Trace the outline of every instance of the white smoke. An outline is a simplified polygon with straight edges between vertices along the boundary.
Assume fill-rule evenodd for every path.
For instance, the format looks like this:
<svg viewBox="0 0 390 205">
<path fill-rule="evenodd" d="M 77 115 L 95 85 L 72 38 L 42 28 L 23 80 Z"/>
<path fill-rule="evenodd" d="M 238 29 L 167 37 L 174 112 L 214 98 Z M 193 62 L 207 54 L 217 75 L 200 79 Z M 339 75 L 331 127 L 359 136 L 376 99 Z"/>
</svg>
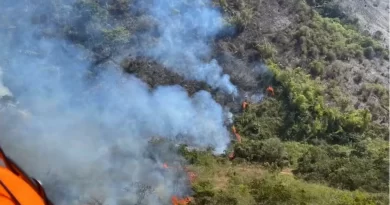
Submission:
<svg viewBox="0 0 390 205">
<path fill-rule="evenodd" d="M 0 100 L 3 97 L 7 96 L 12 97 L 12 94 L 9 89 L 5 86 L 4 87 L 3 80 L 3 72 L 1 66 L 0 68 Z"/>
<path fill-rule="evenodd" d="M 110 67 L 97 68 L 95 73 L 88 69 L 90 65 L 88 52 L 61 39 L 51 39 L 41 34 L 41 28 L 30 23 L 31 14 L 36 13 L 34 9 L 48 2 L 32 3 L 7 0 L 0 3 L 0 16 L 3 24 L 9 24 L 15 30 L 0 30 L 0 63 L 3 68 L 3 82 L 19 103 L 19 109 L 27 109 L 29 117 L 20 118 L 12 107 L 0 111 L 0 143 L 4 150 L 32 175 L 41 180 L 46 188 L 52 200 L 58 205 L 80 204 L 93 197 L 103 198 L 106 204 L 146 204 L 151 205 L 168 204 L 172 195 L 183 195 L 190 194 L 184 172 L 174 173 L 161 170 L 161 163 L 168 161 L 181 160 L 170 147 L 150 148 L 149 137 L 158 136 L 179 141 L 181 137 L 200 147 L 212 146 L 221 154 L 229 141 L 227 129 L 224 125 L 224 113 L 222 108 L 214 101 L 209 93 L 201 91 L 190 97 L 183 88 L 176 86 L 163 86 L 152 90 L 137 78 L 123 74 L 117 70 Z M 223 84 L 218 75 L 213 75 L 211 82 L 218 86 Z M 217 66 L 217 64 L 204 64 L 204 66 Z M 165 47 L 167 52 L 177 52 Z M 189 70 L 197 68 L 192 65 Z"/>
<path fill-rule="evenodd" d="M 209 0 L 194 0 L 190 1 L 174 0 L 153 0 L 151 1 L 142 1 L 135 7 L 140 8 L 145 8 L 157 22 L 159 31 L 161 33 L 157 43 L 143 52 L 144 55 L 151 57 L 161 63 L 169 69 L 187 78 L 206 82 L 213 88 L 218 88 L 230 94 L 237 95 L 237 89 L 230 81 L 230 76 L 223 74 L 223 71 L 214 58 L 208 61 L 202 60 L 208 58 L 211 54 L 212 49 L 209 44 L 216 35 L 223 30 L 225 24 L 221 13 L 216 9 L 212 8 L 212 2 Z"/>
</svg>

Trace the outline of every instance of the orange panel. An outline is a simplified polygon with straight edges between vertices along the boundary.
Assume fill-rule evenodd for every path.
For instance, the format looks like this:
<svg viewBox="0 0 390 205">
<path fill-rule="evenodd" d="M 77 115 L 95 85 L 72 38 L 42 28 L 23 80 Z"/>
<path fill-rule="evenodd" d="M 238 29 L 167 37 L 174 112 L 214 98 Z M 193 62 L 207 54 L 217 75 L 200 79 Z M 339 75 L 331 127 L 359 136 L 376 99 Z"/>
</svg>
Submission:
<svg viewBox="0 0 390 205">
<path fill-rule="evenodd" d="M 22 179 L 14 174 L 6 168 L 0 167 L 0 179 L 2 182 L 12 194 L 18 200 L 21 205 L 44 205 L 44 202 L 42 198 L 37 194 L 33 188 Z M 16 205 L 12 202 L 11 197 L 5 189 L 0 185 L 0 204 L 3 205 Z"/>
</svg>

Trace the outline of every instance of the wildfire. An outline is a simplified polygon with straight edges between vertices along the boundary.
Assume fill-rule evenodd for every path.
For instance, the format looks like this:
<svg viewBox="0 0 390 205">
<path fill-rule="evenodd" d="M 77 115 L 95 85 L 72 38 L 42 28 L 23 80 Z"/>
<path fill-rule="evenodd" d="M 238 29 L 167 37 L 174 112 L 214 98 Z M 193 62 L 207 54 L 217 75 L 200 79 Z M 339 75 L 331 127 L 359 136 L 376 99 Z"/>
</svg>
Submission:
<svg viewBox="0 0 390 205">
<path fill-rule="evenodd" d="M 192 198 L 190 197 L 186 197 L 182 199 L 179 198 L 175 196 L 173 196 L 172 199 L 172 205 L 185 205 L 189 204 L 192 200 Z"/>
<path fill-rule="evenodd" d="M 267 93 L 273 96 L 274 96 L 274 90 L 272 86 L 268 86 L 267 90 L 266 88 Z"/>
<path fill-rule="evenodd" d="M 172 196 L 172 205 L 185 205 L 189 204 L 192 200 L 192 198 L 187 196 L 188 197 L 182 198 L 180 198 L 176 196 Z M 196 173 L 189 170 L 188 167 L 183 167 L 182 169 L 187 173 L 187 176 L 192 185 L 192 183 L 194 183 L 197 177 Z M 173 168 L 169 166 L 168 165 L 167 163 L 163 163 L 163 165 L 162 165 L 164 169 Z M 177 167 L 175 168 L 180 169 L 182 168 Z"/>
</svg>

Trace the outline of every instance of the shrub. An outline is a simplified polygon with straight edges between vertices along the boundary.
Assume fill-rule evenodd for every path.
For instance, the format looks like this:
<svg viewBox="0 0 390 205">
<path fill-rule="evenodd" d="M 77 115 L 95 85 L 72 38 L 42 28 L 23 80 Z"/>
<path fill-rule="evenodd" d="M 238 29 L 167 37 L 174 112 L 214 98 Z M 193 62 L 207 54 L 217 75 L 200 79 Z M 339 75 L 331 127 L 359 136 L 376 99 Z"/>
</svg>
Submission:
<svg viewBox="0 0 390 205">
<path fill-rule="evenodd" d="M 376 205 L 375 201 L 371 199 L 371 198 L 364 195 L 360 192 L 359 192 L 353 197 L 352 197 L 345 195 L 341 199 L 337 204 L 338 205 Z"/>
<path fill-rule="evenodd" d="M 298 163 L 298 159 L 302 157 L 308 150 L 309 148 L 313 146 L 313 145 L 306 144 L 297 142 L 285 142 L 284 144 L 283 142 L 286 151 L 289 157 L 290 162 L 293 167 L 296 167 Z"/>
<path fill-rule="evenodd" d="M 317 46 L 313 46 L 309 49 L 309 53 L 308 53 L 311 58 L 316 59 L 319 57 L 319 52 L 320 54 L 319 48 L 318 50 Z"/>
<path fill-rule="evenodd" d="M 236 145 L 235 149 L 235 153 L 237 157 L 244 158 L 252 162 L 256 162 L 274 164 L 280 168 L 288 166 L 288 157 L 283 145 L 278 138 L 272 138 L 262 141 L 250 141 L 240 144 Z"/>
<path fill-rule="evenodd" d="M 183 156 L 186 160 L 188 162 L 191 164 L 202 166 L 210 167 L 218 163 L 217 162 L 217 161 L 211 151 L 211 150 L 202 151 L 194 150 L 189 150 L 187 146 L 185 145 L 181 145 L 178 150 L 179 154 Z"/>
<path fill-rule="evenodd" d="M 369 123 L 370 121 L 371 123 L 371 117 L 372 117 L 368 110 L 354 110 L 349 113 L 343 116 L 342 121 L 344 130 L 347 132 L 363 132 L 367 127 Z"/>
<path fill-rule="evenodd" d="M 290 189 L 280 181 L 279 180 L 277 181 L 270 179 L 265 178 L 265 179 L 258 180 L 254 180 L 250 185 L 251 189 L 251 193 L 254 197 L 256 202 L 260 204 L 267 204 L 271 205 L 284 204 L 290 203 L 291 204 L 300 204 L 296 202 L 297 198 L 299 199 L 299 197 L 295 195 L 291 189 Z M 301 200 L 304 200 L 305 196 L 301 194 Z"/>
<path fill-rule="evenodd" d="M 130 0 L 114 0 L 109 6 L 109 8 L 108 8 L 112 14 L 117 15 L 122 15 L 129 11 L 130 7 Z"/>
<path fill-rule="evenodd" d="M 286 104 L 288 111 L 284 123 L 285 127 L 284 128 L 285 132 L 282 136 L 287 139 L 301 140 L 320 137 L 331 140 L 332 137 L 328 138 L 325 136 L 337 134 L 337 136 L 347 136 L 342 133 L 349 132 L 353 132 L 362 133 L 366 128 L 371 119 L 371 114 L 365 110 L 352 110 L 342 114 L 339 109 L 329 107 L 325 105 L 324 94 L 324 87 L 317 81 L 312 79 L 299 68 L 292 70 L 282 70 L 275 64 L 269 61 L 269 68 L 274 74 L 275 80 L 282 85 L 281 86 L 287 96 L 283 100 Z"/>
<path fill-rule="evenodd" d="M 326 54 L 326 60 L 331 61 L 335 60 L 336 57 L 341 60 L 349 60 L 352 56 L 361 59 L 361 54 L 364 48 L 374 47 L 374 51 L 377 46 L 378 53 L 382 54 L 383 52 L 379 51 L 384 48 L 376 41 L 372 38 L 363 36 L 354 28 L 341 24 L 339 20 L 328 18 L 323 18 L 318 14 L 314 14 L 312 19 L 304 21 L 294 34 L 294 38 L 297 39 L 302 52 L 301 53 L 302 56 L 317 59 L 320 53 Z M 323 9 L 329 9 L 330 13 L 325 11 L 327 16 L 337 16 L 342 14 L 331 14 L 335 11 L 339 11 L 337 4 L 328 4 L 333 6 L 331 7 L 324 7 Z M 375 55 L 367 55 L 369 59 L 373 58 Z"/>
<path fill-rule="evenodd" d="M 73 8 L 77 14 L 81 16 L 82 19 L 83 17 L 85 21 L 86 19 L 90 20 L 91 18 L 95 18 L 95 20 L 106 20 L 108 16 L 108 14 L 107 10 L 102 7 L 97 1 L 91 0 L 79 0 L 74 3 Z M 83 22 L 86 23 L 88 22 Z"/>
<path fill-rule="evenodd" d="M 266 59 L 273 58 L 276 52 L 276 51 L 272 44 L 271 44 L 267 42 L 265 44 L 261 45 L 257 45 L 256 47 L 260 54 L 263 59 Z"/>
<path fill-rule="evenodd" d="M 282 33 L 278 33 L 273 40 L 274 42 L 284 45 L 288 45 L 289 41 L 288 37 L 284 34 Z"/>
<path fill-rule="evenodd" d="M 305 1 L 301 0 L 297 0 L 295 4 L 293 5 L 295 6 L 294 10 L 297 11 L 300 17 L 303 18 L 307 17 L 306 13 L 307 14 L 310 10 L 310 7 L 307 5 Z"/>
<path fill-rule="evenodd" d="M 319 76 L 323 75 L 324 71 L 325 65 L 322 61 L 314 60 L 316 61 L 312 61 L 309 65 L 310 73 L 314 76 Z"/>
<path fill-rule="evenodd" d="M 284 176 L 267 174 L 261 179 L 254 179 L 249 185 L 251 193 L 257 204 L 263 205 L 289 205 L 294 204 L 298 205 L 315 204 L 339 204 L 337 205 L 352 204 L 360 205 L 367 204 L 367 205 L 374 204 L 386 204 L 386 200 L 374 200 L 372 195 L 368 195 L 367 193 L 342 191 L 318 185 L 306 183 Z"/>
<path fill-rule="evenodd" d="M 361 50 L 357 50 L 355 54 L 355 58 L 356 58 L 361 62 L 362 62 L 364 55 L 363 56 L 363 51 Z"/>
<path fill-rule="evenodd" d="M 233 14 L 228 20 L 229 23 L 235 25 L 240 32 L 248 25 L 253 16 L 253 9 L 244 5 L 242 7 L 239 11 L 232 11 Z M 222 6 L 226 5 L 226 1 L 225 3 L 224 0 L 220 1 L 220 2 Z M 227 6 L 223 9 L 228 10 Z"/>
<path fill-rule="evenodd" d="M 219 5 L 226 11 L 228 9 L 228 5 L 226 1 L 227 0 L 219 0 Z"/>
<path fill-rule="evenodd" d="M 306 180 L 317 181 L 325 181 L 334 187 L 352 190 L 363 189 L 371 192 L 384 191 L 388 191 L 387 183 L 389 179 L 388 176 L 388 171 L 385 171 L 384 167 L 389 165 L 386 161 L 388 157 L 386 153 L 387 149 L 382 151 L 383 155 L 372 156 L 368 153 L 364 154 L 364 148 L 363 150 L 363 154 L 356 156 L 355 152 L 362 153 L 361 149 L 349 151 L 348 149 L 339 149 L 343 147 L 331 146 L 326 146 L 324 147 L 311 147 L 298 161 L 298 167 L 295 171 L 296 174 Z"/>
<path fill-rule="evenodd" d="M 361 95 L 367 98 L 371 95 L 373 94 L 377 96 L 379 98 L 380 102 L 383 107 L 388 107 L 389 103 L 389 94 L 388 89 L 383 86 L 384 85 L 373 83 L 367 83 L 363 85 L 360 91 Z"/>
<path fill-rule="evenodd" d="M 389 50 L 385 50 L 384 54 L 383 55 L 385 60 L 389 61 Z"/>
<path fill-rule="evenodd" d="M 272 98 L 267 98 L 259 104 L 254 104 L 250 105 L 248 111 L 241 116 L 235 120 L 235 124 L 240 134 L 250 139 L 267 139 L 275 137 L 279 134 L 281 129 L 283 125 L 283 119 L 285 115 L 285 112 L 280 101 Z"/>
<path fill-rule="evenodd" d="M 387 126 L 388 125 L 381 125 L 374 123 L 370 123 L 364 133 L 365 138 L 369 138 L 374 139 L 378 138 L 380 139 L 389 140 L 389 130 Z"/>
<path fill-rule="evenodd" d="M 200 181 L 193 185 L 193 187 L 194 195 L 192 196 L 199 198 L 209 197 L 213 197 L 215 195 L 214 188 L 213 184 L 209 181 Z"/>
<path fill-rule="evenodd" d="M 103 34 L 103 35 L 107 41 L 114 43 L 123 43 L 128 42 L 130 37 L 130 33 L 126 28 L 122 27 L 118 27 L 110 30 L 106 29 L 102 30 Z"/>
<path fill-rule="evenodd" d="M 328 53 L 326 55 L 326 60 L 331 62 L 337 59 L 337 58 L 336 54 L 332 51 L 328 51 Z"/>
<path fill-rule="evenodd" d="M 221 204 L 234 205 L 250 205 L 273 204 L 277 205 L 304 204 L 320 204 L 324 205 L 331 204 L 373 204 L 384 205 L 389 203 L 385 193 L 381 194 L 369 194 L 358 191 L 352 192 L 328 187 L 323 185 L 308 183 L 287 175 L 262 171 L 260 176 L 252 172 L 261 168 L 257 166 L 253 167 L 234 166 L 228 167 L 224 166 L 214 170 L 212 175 L 216 179 L 199 180 L 193 184 L 194 198 L 196 199 L 190 204 L 203 205 L 217 205 Z M 317 163 L 314 165 L 307 164 L 317 170 L 317 167 L 323 164 L 325 160 L 348 159 L 352 152 L 351 148 L 343 146 L 333 146 L 317 147 L 309 146 L 306 150 L 316 150 L 320 151 L 313 157 L 313 151 L 310 158 L 316 161 L 307 161 L 310 163 Z M 378 160 L 382 155 L 387 153 L 383 151 L 386 146 L 379 141 L 374 143 L 368 142 L 362 142 L 363 148 L 359 151 L 363 153 L 360 158 L 365 158 L 369 155 Z M 338 172 L 344 172 L 343 164 L 325 162 L 317 179 L 321 179 L 323 173 L 329 170 L 336 170 L 336 174 L 332 173 L 329 176 L 338 176 Z M 380 171 L 384 171 L 388 164 L 384 163 Z M 349 179 L 341 179 L 340 183 L 349 182 Z M 357 177 L 359 173 L 352 173 L 352 177 Z M 223 186 L 219 186 L 219 182 L 228 183 Z M 302 158 L 306 156 L 307 152 L 303 152 Z M 378 146 L 382 151 L 375 151 Z M 228 174 L 224 174 L 227 169 L 229 169 Z M 348 167 L 347 171 L 354 171 Z M 386 171 L 381 175 L 386 176 Z M 386 181 L 386 177 L 380 180 Z M 241 174 L 234 174 L 239 171 Z M 375 163 L 379 165 L 379 161 Z M 380 146 L 376 143 L 381 143 Z"/>
<path fill-rule="evenodd" d="M 373 59 L 375 55 L 374 49 L 370 46 L 366 48 L 365 48 L 363 52 L 364 52 L 364 56 L 368 59 Z"/>
</svg>

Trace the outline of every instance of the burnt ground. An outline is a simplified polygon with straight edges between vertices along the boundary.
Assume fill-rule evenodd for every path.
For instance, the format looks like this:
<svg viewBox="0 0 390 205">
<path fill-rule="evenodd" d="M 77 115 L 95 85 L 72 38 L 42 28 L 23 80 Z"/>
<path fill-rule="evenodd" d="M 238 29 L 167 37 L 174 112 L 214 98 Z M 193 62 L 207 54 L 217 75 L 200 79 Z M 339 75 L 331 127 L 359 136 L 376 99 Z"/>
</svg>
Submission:
<svg viewBox="0 0 390 205">
<path fill-rule="evenodd" d="M 169 85 L 178 84 L 187 89 L 190 94 L 203 89 L 210 91 L 218 102 L 225 106 L 231 107 L 233 111 L 238 111 L 242 96 L 251 94 L 262 93 L 268 84 L 265 76 L 266 68 L 263 64 L 264 57 L 257 46 L 269 43 L 273 45 L 276 51 L 274 59 L 277 63 L 289 68 L 300 67 L 307 68 L 311 60 L 302 58 L 296 44 L 296 40 L 291 38 L 292 34 L 304 23 L 300 14 L 302 8 L 298 1 L 287 1 L 283 0 L 275 1 L 241 0 L 216 1 L 216 6 L 220 5 L 227 20 L 233 16 L 239 17 L 240 23 L 236 28 L 236 32 L 232 35 L 220 35 L 210 44 L 214 49 L 213 58 L 217 59 L 224 71 L 231 76 L 231 80 L 240 90 L 240 98 L 234 99 L 210 88 L 205 83 L 187 80 L 170 71 L 157 63 L 144 58 L 126 57 L 122 64 L 124 70 L 139 77 L 152 87 L 159 85 Z M 336 104 L 332 100 L 331 94 L 334 90 L 348 97 L 350 105 L 356 108 L 369 108 L 374 116 L 374 120 L 379 123 L 388 123 L 388 106 L 384 106 L 382 97 L 373 93 L 367 94 L 362 91 L 367 84 L 378 84 L 388 88 L 389 68 L 389 61 L 379 58 L 359 60 L 353 58 L 346 60 L 337 60 L 326 65 L 324 74 L 321 78 L 322 83 L 327 86 L 329 104 Z M 154 22 L 146 16 L 137 14 L 135 20 L 124 22 L 126 27 L 134 32 L 140 29 L 153 30 Z M 133 38 L 132 44 L 138 46 L 146 46 L 158 38 L 158 34 L 152 32 L 148 38 L 143 34 Z M 378 17 L 382 19 L 376 25 L 370 24 L 373 28 L 384 28 L 383 12 L 379 12 Z M 375 9 L 384 9 L 380 6 L 376 7 L 372 5 L 364 8 L 374 9 L 363 13 L 372 14 Z M 284 43 L 275 43 L 275 38 L 279 38 L 280 34 L 284 34 Z M 132 57 L 130 44 L 122 46 Z M 367 18 L 367 22 L 373 22 L 372 18 Z M 356 2 L 349 6 L 359 6 Z"/>
<path fill-rule="evenodd" d="M 73 6 L 73 14 L 71 18 L 58 16 L 62 8 L 52 8 L 54 12 L 39 17 L 36 23 L 46 24 L 49 18 L 55 20 L 56 30 L 51 27 L 42 27 L 43 33 L 46 37 L 56 37 L 65 38 L 75 43 L 80 44 L 92 51 L 97 65 L 112 61 L 115 55 L 115 67 L 121 67 L 127 72 L 135 75 L 152 87 L 160 85 L 181 85 L 188 91 L 190 95 L 200 90 L 210 91 L 218 102 L 237 111 L 244 95 L 258 94 L 264 92 L 265 87 L 271 82 L 267 82 L 267 70 L 263 63 L 264 54 L 259 51 L 259 45 L 271 44 L 276 49 L 272 60 L 288 68 L 294 68 L 298 66 L 307 68 L 312 59 L 302 58 L 293 35 L 308 19 L 302 19 L 302 9 L 309 9 L 301 1 L 295 0 L 262 1 L 256 0 L 214 0 L 215 7 L 221 10 L 228 21 L 233 21 L 236 26 L 234 34 L 221 32 L 210 44 L 213 48 L 213 53 L 211 57 L 217 59 L 224 71 L 231 76 L 231 80 L 239 89 L 241 96 L 235 99 L 217 90 L 213 90 L 204 83 L 186 79 L 168 70 L 158 63 L 146 58 L 135 57 L 139 48 L 146 49 L 155 43 L 159 37 L 156 21 L 145 13 L 142 9 L 137 9 L 133 12 L 128 12 L 134 3 L 147 1 L 134 1 L 130 4 L 119 3 L 123 1 L 112 1 L 109 8 L 98 1 L 88 0 Z M 320 77 L 322 82 L 331 90 L 337 88 L 339 92 L 348 97 L 351 105 L 362 108 L 367 107 L 376 113 L 376 121 L 386 123 L 388 122 L 388 103 L 384 105 L 380 96 L 374 93 L 366 93 L 362 91 L 366 84 L 378 84 L 386 88 L 388 87 L 389 62 L 379 58 L 359 60 L 353 59 L 337 60 L 326 65 L 324 75 Z M 386 7 L 386 2 L 380 0 L 377 7 L 373 2 L 367 4 L 367 8 L 372 10 L 365 10 L 361 15 L 372 27 L 384 29 L 385 18 L 382 6 Z M 129 38 L 125 35 L 124 40 L 114 42 L 103 35 L 96 35 L 101 27 L 124 27 L 128 32 Z M 357 15 L 363 8 L 357 3 L 352 3 L 348 6 L 356 7 Z M 14 23 L 5 21 L 1 23 L 6 27 L 15 27 Z M 96 14 L 85 12 L 92 7 L 97 10 Z M 377 18 L 382 20 L 376 21 L 372 14 L 378 13 Z M 329 96 L 329 104 L 334 103 Z M 108 16 L 109 20 L 101 21 Z M 372 16 L 366 18 L 363 14 Z M 70 8 L 64 8 L 65 12 Z M 381 12 L 375 12 L 378 8 Z M 92 19 L 89 15 L 93 15 Z"/>
<path fill-rule="evenodd" d="M 299 53 L 296 47 L 296 41 L 288 37 L 292 33 L 296 31 L 302 22 L 302 18 L 299 17 L 300 7 L 292 1 L 261 1 L 249 0 L 243 1 L 227 0 L 231 13 L 249 10 L 251 14 L 244 28 L 238 36 L 217 41 L 215 45 L 217 52 L 229 55 L 234 56 L 233 61 L 242 65 L 234 68 L 242 68 L 251 67 L 253 62 L 261 61 L 261 53 L 256 49 L 256 45 L 261 45 L 265 43 L 272 43 L 283 33 L 286 42 L 273 44 L 277 52 L 274 59 L 280 64 L 290 68 L 299 67 L 307 68 L 311 60 L 302 58 Z M 325 71 L 324 75 L 320 77 L 323 84 L 327 86 L 328 98 L 329 104 L 334 104 L 332 97 L 329 97 L 336 87 L 336 91 L 349 98 L 349 104 L 357 108 L 368 108 L 374 115 L 375 122 L 388 124 L 388 103 L 386 97 L 372 93 L 368 94 L 363 91 L 366 85 L 377 84 L 382 86 L 387 89 L 389 82 L 389 61 L 380 58 L 359 60 L 351 58 L 347 60 L 337 60 L 325 66 Z M 383 28 L 385 20 L 383 12 L 380 12 L 377 18 L 383 19 L 371 27 Z M 371 15 L 376 9 L 383 9 L 385 2 L 381 2 L 382 7 L 373 7 L 372 5 L 365 8 L 374 10 L 364 12 Z M 224 62 L 220 61 L 222 65 L 227 72 L 231 71 L 231 63 L 224 64 Z M 238 79 L 233 72 L 232 76 L 233 80 Z M 368 18 L 368 21 L 373 23 L 374 19 Z M 357 2 L 350 5 L 357 7 Z"/>
<path fill-rule="evenodd" d="M 109 52 L 127 56 L 125 60 L 121 59 L 124 70 L 139 77 L 152 87 L 159 85 L 169 85 L 178 84 L 187 89 L 190 94 L 203 89 L 210 91 L 218 102 L 225 106 L 231 107 L 233 112 L 238 111 L 242 96 L 262 93 L 268 84 L 266 75 L 267 69 L 263 64 L 264 54 L 258 49 L 259 45 L 271 44 L 275 50 L 274 61 L 288 68 L 302 67 L 307 69 L 312 59 L 308 58 L 303 58 L 297 45 L 297 41 L 293 36 L 302 25 L 308 24 L 310 17 L 301 10 L 309 10 L 308 6 L 297 0 L 291 1 L 284 0 L 274 1 L 242 0 L 221 0 L 214 3 L 222 11 L 227 21 L 232 20 L 236 22 L 235 34 L 221 32 L 210 44 L 214 49 L 212 58 L 216 58 L 224 71 L 231 76 L 231 81 L 239 88 L 241 97 L 235 99 L 211 88 L 204 83 L 188 80 L 170 71 L 157 63 L 145 58 L 136 58 L 135 48 L 147 48 L 158 40 L 159 35 L 154 20 L 141 12 L 124 14 L 116 19 L 125 19 L 119 24 L 125 27 L 133 34 L 130 41 L 120 46 L 115 45 Z M 377 84 L 387 88 L 389 84 L 389 61 L 379 58 L 359 60 L 352 58 L 341 60 L 336 60 L 325 65 L 324 73 L 320 78 L 323 84 L 326 85 L 329 104 L 337 104 L 333 98 L 334 92 L 347 96 L 350 106 L 357 108 L 369 108 L 374 116 L 374 120 L 379 123 L 388 123 L 388 104 L 384 96 L 381 96 L 374 92 L 368 94 L 364 91 L 365 85 Z M 363 7 L 368 11 L 363 12 L 361 17 L 367 20 L 373 28 L 383 28 L 385 20 L 383 10 L 384 2 L 376 6 L 371 2 L 370 6 Z M 380 8 L 377 18 L 382 19 L 375 24 L 372 15 Z M 354 7 L 360 12 L 363 8 L 356 2 L 347 5 Z M 370 14 L 371 16 L 366 18 L 363 14 Z"/>
</svg>

